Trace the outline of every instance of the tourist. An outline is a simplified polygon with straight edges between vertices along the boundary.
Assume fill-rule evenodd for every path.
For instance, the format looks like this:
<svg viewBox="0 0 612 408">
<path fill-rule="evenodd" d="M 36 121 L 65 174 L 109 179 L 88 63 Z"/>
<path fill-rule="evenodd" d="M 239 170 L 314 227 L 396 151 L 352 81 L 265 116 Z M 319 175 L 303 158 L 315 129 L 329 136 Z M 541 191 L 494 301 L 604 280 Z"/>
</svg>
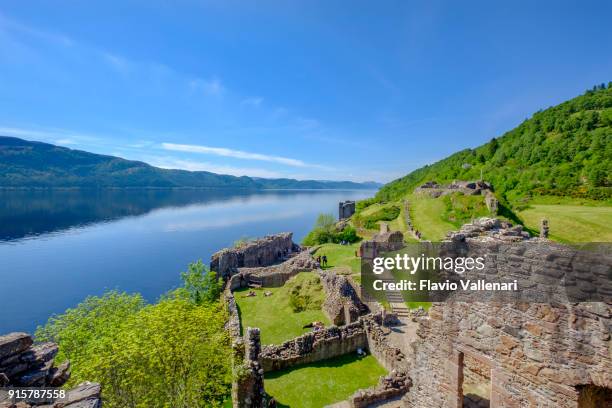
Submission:
<svg viewBox="0 0 612 408">
<path fill-rule="evenodd" d="M 325 266 L 323 267 L 327 266 L 327 257 L 328 256 L 324 255 L 322 257 L 322 266 Z"/>
<path fill-rule="evenodd" d="M 319 255 L 316 259 L 317 262 L 320 266 L 321 264 L 321 256 Z"/>
</svg>

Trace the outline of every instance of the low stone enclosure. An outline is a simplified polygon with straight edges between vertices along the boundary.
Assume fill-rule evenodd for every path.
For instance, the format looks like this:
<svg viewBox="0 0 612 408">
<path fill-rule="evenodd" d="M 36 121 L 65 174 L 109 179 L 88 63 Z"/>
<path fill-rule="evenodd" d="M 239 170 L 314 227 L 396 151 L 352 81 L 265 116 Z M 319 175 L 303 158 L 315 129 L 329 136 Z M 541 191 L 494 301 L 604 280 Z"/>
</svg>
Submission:
<svg viewBox="0 0 612 408">
<path fill-rule="evenodd" d="M 410 381 L 406 373 L 406 357 L 401 350 L 389 344 L 385 335 L 383 322 L 394 318 L 382 312 L 372 314 L 367 306 L 360 299 L 356 285 L 349 277 L 321 270 L 309 251 L 299 251 L 292 245 L 292 251 L 284 262 L 256 267 L 237 267 L 225 269 L 227 278 L 224 295 L 230 315 L 228 327 L 233 342 L 234 354 L 234 380 L 232 394 L 234 407 L 265 407 L 268 400 L 264 387 L 264 373 L 288 368 L 354 353 L 359 349 L 369 350 L 390 373 L 375 387 L 359 391 L 348 399 L 352 407 L 365 407 L 376 402 L 403 395 L 409 389 Z M 242 336 L 240 319 L 233 291 L 247 286 L 279 287 L 296 274 L 307 271 L 319 274 L 326 296 L 323 309 L 334 325 L 326 328 L 308 333 L 278 345 L 261 346 L 259 328 L 246 328 Z M 261 242 L 262 251 L 276 253 L 276 249 L 269 246 L 269 242 L 278 242 L 289 248 L 288 243 L 279 237 L 272 236 L 255 242 Z M 241 249 L 227 249 L 222 251 L 229 260 L 239 258 L 233 252 Z M 252 257 L 258 258 L 257 245 L 252 245 L 249 250 Z M 219 256 L 214 256 L 210 266 L 214 269 L 219 263 L 214 261 Z M 292 236 L 283 233 L 282 237 Z"/>
<path fill-rule="evenodd" d="M 358 347 L 368 350 L 390 373 L 374 387 L 356 392 L 344 403 L 351 407 L 368 407 L 393 399 L 403 407 L 559 407 L 563 408 L 611 406 L 612 398 L 612 364 L 611 353 L 612 301 L 610 252 L 594 260 L 585 260 L 569 247 L 539 238 L 532 238 L 520 228 L 497 219 L 485 218 L 466 225 L 458 232 L 449 234 L 448 240 L 463 251 L 489 250 L 493 261 L 481 274 L 504 273 L 533 280 L 534 285 L 525 292 L 527 299 L 467 299 L 457 292 L 443 301 L 433 303 L 428 313 L 413 314 L 408 322 L 416 329 L 416 339 L 409 343 L 408 350 L 398 348 L 390 340 L 390 328 L 398 319 L 384 311 L 347 313 L 342 324 L 303 335 L 279 345 L 260 346 L 258 329 L 247 329 L 244 338 L 240 336 L 240 323 L 231 291 L 236 282 L 228 284 L 225 293 L 232 317 L 230 325 L 238 357 L 235 364 L 243 375 L 234 383 L 234 407 L 265 407 L 264 373 L 355 352 Z M 285 282 L 294 265 L 272 267 L 280 277 L 264 279 L 273 284 Z M 562 293 L 548 292 L 548 299 L 541 296 L 547 286 L 557 286 L 562 275 L 566 286 Z M 314 266 L 308 260 L 310 254 L 304 251 L 295 256 L 305 268 Z M 577 294 L 590 296 L 592 301 L 580 301 Z M 322 281 L 341 278 L 322 275 Z M 519 248 L 504 249 L 509 242 Z M 379 253 L 374 242 L 370 252 Z M 260 276 L 274 273 L 257 270 Z"/>
<path fill-rule="evenodd" d="M 468 195 L 486 195 L 492 191 L 492 187 L 489 183 L 479 180 L 481 181 L 454 181 L 448 185 L 441 185 L 434 181 L 427 182 L 415 189 L 415 193 L 424 193 L 429 195 L 434 198 L 441 196 L 458 192 Z"/>
<path fill-rule="evenodd" d="M 26 408 L 36 406 L 42 408 L 98 408 L 102 406 L 100 395 L 100 385 L 95 383 L 83 383 L 72 389 L 66 391 L 66 397 L 59 399 L 49 399 L 43 402 L 21 402 L 13 405 L 7 393 L 10 388 L 19 387 L 62 387 L 70 377 L 70 362 L 64 362 L 58 366 L 54 366 L 54 358 L 58 351 L 58 345 L 50 342 L 33 345 L 33 338 L 26 333 L 14 332 L 0 337 L 0 408 Z"/>
</svg>

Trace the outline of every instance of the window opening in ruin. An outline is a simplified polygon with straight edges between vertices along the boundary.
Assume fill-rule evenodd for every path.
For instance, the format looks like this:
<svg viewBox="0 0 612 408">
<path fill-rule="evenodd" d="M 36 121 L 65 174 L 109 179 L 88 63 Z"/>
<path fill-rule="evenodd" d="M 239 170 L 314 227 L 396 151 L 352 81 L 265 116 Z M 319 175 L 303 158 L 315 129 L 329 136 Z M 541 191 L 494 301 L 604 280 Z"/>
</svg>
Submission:
<svg viewBox="0 0 612 408">
<path fill-rule="evenodd" d="M 459 366 L 462 370 L 461 381 L 460 385 L 463 397 L 463 408 L 490 408 L 491 384 L 491 368 L 488 363 L 469 354 L 464 354 L 460 360 L 462 364 Z"/>
</svg>

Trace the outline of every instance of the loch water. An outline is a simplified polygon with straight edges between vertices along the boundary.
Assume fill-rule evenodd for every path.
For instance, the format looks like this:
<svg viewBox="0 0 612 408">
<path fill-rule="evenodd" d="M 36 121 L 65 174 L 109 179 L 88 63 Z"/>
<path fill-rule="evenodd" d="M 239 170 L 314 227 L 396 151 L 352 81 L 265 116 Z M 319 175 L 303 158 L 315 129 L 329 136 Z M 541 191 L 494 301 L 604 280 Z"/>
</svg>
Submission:
<svg viewBox="0 0 612 408">
<path fill-rule="evenodd" d="M 347 191 L 333 190 L 223 191 L 207 190 L 79 190 L 73 191 L 0 191 L 0 334 L 13 331 L 33 332 L 37 325 L 44 324 L 49 316 L 73 307 L 89 295 L 100 295 L 110 289 L 140 293 L 149 301 L 154 301 L 162 294 L 180 284 L 180 272 L 185 270 L 189 262 L 201 259 L 207 263 L 214 252 L 244 237 L 256 237 L 287 231 L 294 232 L 294 241 L 299 242 L 312 227 L 319 213 L 332 213 L 337 216 L 339 201 L 362 199 L 373 195 L 375 191 L 355 190 Z"/>
</svg>

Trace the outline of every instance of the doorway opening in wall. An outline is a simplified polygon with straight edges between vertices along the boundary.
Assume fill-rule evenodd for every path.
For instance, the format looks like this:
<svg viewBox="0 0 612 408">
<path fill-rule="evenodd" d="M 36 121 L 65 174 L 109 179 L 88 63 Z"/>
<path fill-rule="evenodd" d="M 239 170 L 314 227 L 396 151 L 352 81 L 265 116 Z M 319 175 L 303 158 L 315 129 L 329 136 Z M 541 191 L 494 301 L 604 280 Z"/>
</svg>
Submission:
<svg viewBox="0 0 612 408">
<path fill-rule="evenodd" d="M 463 408 L 490 408 L 491 383 L 491 368 L 488 362 L 477 358 L 470 354 L 464 354 L 462 360 L 462 369 L 463 373 L 461 386 L 463 398 Z"/>
<path fill-rule="evenodd" d="M 589 384 L 587 385 L 580 385 L 576 387 L 578 394 L 578 408 L 591 408 L 608 407 L 612 406 L 612 389 L 607 387 L 602 387 Z"/>
</svg>

